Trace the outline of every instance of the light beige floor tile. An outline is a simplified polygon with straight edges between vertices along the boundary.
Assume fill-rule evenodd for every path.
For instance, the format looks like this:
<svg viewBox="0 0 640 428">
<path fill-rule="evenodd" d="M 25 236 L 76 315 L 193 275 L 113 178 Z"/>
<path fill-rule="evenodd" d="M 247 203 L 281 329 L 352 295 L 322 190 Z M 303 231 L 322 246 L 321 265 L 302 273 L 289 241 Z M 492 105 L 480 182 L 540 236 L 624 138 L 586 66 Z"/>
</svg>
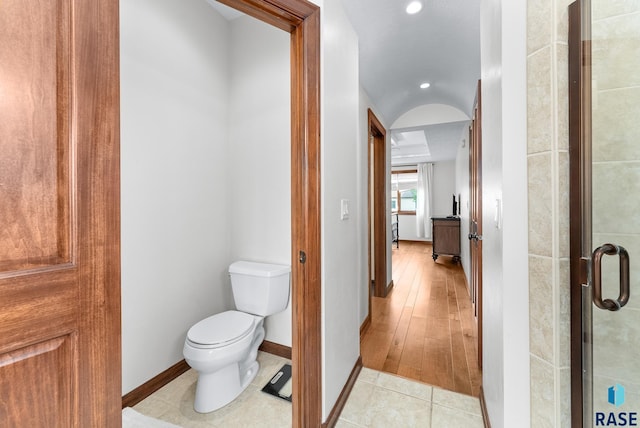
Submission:
<svg viewBox="0 0 640 428">
<path fill-rule="evenodd" d="M 371 404 L 373 395 L 376 388 L 375 384 L 357 381 L 354 385 L 343 409 L 340 417 L 351 422 L 365 421 L 367 408 Z"/>
<path fill-rule="evenodd" d="M 433 388 L 433 403 L 443 406 L 459 410 L 476 415 L 481 415 L 481 410 L 480 403 L 478 398 L 438 388 Z"/>
<path fill-rule="evenodd" d="M 358 381 L 361 381 L 371 383 L 376 383 L 378 377 L 381 372 L 364 367 L 363 367 L 360 372 L 358 376 Z"/>
<path fill-rule="evenodd" d="M 184 414 L 180 402 L 181 396 L 176 395 L 174 402 L 165 401 L 154 394 L 135 406 L 134 409 L 139 412 L 152 417 L 178 425 L 184 428 L 211 428 L 207 415 L 196 414 L 191 405 L 190 411 Z"/>
<path fill-rule="evenodd" d="M 137 411 L 143 414 L 151 417 L 158 418 L 169 410 L 171 410 L 171 404 L 161 399 L 153 393 L 152 395 L 148 397 L 133 407 Z"/>
<path fill-rule="evenodd" d="M 429 428 L 483 428 L 478 399 L 369 369 L 363 367 L 336 426 L 340 428 L 412 427 Z M 261 367 L 256 379 L 235 401 L 216 411 L 206 414 L 199 414 L 193 410 L 197 373 L 192 370 L 188 371 L 134 407 L 138 412 L 187 428 L 242 427 L 287 428 L 291 426 L 292 409 L 291 403 L 262 392 L 261 388 L 288 360 L 261 352 L 258 357 Z"/>
<path fill-rule="evenodd" d="M 258 357 L 261 366 L 260 370 L 253 383 L 235 400 L 222 408 L 206 414 L 197 413 L 193 408 L 198 373 L 191 369 L 136 406 L 135 409 L 143 413 L 181 426 L 185 428 L 202 428 L 240 426 L 248 426 L 291 427 L 291 404 L 285 401 L 259 391 L 268 381 L 288 360 L 261 352 Z"/>
<path fill-rule="evenodd" d="M 432 428 L 484 428 L 484 425 L 482 416 L 468 413 L 459 410 L 441 406 L 434 403 L 432 410 Z"/>
<path fill-rule="evenodd" d="M 216 419 L 212 424 L 215 427 L 253 427 L 286 428 L 292 426 L 292 406 L 289 402 L 254 389 L 253 393 L 249 394 L 246 401 L 229 412 Z"/>
<path fill-rule="evenodd" d="M 385 373 L 380 373 L 377 379 L 376 384 L 381 387 L 414 397 L 429 401 L 431 401 L 432 393 L 434 389 L 432 386 L 409 380 L 396 376 Z"/>
<path fill-rule="evenodd" d="M 261 388 L 281 369 L 284 364 L 291 364 L 291 361 L 274 355 L 262 352 L 259 352 L 258 357 L 258 361 L 260 365 L 260 369 L 256 377 L 252 383 Z"/>
<path fill-rule="evenodd" d="M 341 416 L 344 421 L 350 422 L 361 426 L 374 428 L 401 427 L 406 428 L 413 427 L 430 428 L 431 406 L 430 402 L 403 394 L 371 384 L 364 382 L 357 382 L 354 387 Z"/>
<path fill-rule="evenodd" d="M 335 428 L 367 428 L 360 425 L 358 425 L 343 419 L 339 419 L 335 426 Z"/>
<path fill-rule="evenodd" d="M 190 369 L 177 378 L 154 393 L 153 396 L 157 397 L 169 402 L 175 402 L 175 397 L 182 397 L 197 380 L 197 371 Z"/>
</svg>

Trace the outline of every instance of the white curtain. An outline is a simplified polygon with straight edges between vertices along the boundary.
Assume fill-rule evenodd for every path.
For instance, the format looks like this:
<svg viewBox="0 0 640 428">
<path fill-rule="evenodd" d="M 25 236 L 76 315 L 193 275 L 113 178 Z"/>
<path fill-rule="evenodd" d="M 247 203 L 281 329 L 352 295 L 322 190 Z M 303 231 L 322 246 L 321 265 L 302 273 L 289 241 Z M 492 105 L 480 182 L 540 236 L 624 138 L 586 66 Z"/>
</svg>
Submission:
<svg viewBox="0 0 640 428">
<path fill-rule="evenodd" d="M 432 234 L 431 221 L 433 205 L 433 164 L 430 163 L 417 164 L 417 181 L 416 232 L 418 237 L 428 239 L 432 239 Z"/>
</svg>

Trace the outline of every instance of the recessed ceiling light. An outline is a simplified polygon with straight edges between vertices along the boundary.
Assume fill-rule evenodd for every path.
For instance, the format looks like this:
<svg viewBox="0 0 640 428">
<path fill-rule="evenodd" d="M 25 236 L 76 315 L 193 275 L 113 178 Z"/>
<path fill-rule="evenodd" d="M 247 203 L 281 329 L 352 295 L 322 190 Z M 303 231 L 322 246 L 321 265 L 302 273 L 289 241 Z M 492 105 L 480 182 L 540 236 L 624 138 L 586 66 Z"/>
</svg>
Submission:
<svg viewBox="0 0 640 428">
<path fill-rule="evenodd" d="M 406 10 L 407 13 L 412 15 L 418 13 L 422 8 L 422 3 L 419 1 L 412 1 L 407 5 Z"/>
<path fill-rule="evenodd" d="M 425 82 L 421 84 L 420 83 L 420 88 L 422 89 L 426 89 L 430 87 L 430 83 L 426 82 Z"/>
</svg>

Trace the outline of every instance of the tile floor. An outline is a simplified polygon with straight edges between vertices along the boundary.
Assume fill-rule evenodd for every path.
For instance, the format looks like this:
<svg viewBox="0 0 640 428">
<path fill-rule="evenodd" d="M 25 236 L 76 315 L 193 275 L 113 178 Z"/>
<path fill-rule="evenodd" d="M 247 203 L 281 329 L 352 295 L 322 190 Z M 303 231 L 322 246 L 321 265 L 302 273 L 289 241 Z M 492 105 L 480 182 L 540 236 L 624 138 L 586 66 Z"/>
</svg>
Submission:
<svg viewBox="0 0 640 428">
<path fill-rule="evenodd" d="M 480 428 L 484 426 L 478 399 L 373 370 L 363 368 L 337 424 L 336 428 L 363 427 L 469 428 Z M 134 407 L 140 413 L 187 428 L 236 427 L 291 427 L 291 403 L 259 391 L 287 360 L 261 351 L 258 358 L 261 368 L 255 380 L 236 400 L 219 410 L 208 414 L 198 414 L 192 409 L 197 377 L 196 371 L 190 370 Z"/>
</svg>

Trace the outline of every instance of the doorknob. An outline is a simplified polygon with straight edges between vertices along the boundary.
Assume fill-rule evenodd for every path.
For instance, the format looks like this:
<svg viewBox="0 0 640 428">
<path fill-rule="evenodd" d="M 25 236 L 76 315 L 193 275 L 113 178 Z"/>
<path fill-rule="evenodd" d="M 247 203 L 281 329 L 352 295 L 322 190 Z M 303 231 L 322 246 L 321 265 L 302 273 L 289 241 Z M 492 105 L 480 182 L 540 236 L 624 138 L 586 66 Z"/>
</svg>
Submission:
<svg viewBox="0 0 640 428">
<path fill-rule="evenodd" d="M 468 239 L 471 240 L 480 241 L 483 239 L 482 236 L 483 235 L 479 235 L 476 233 L 472 233 L 468 234 Z"/>
<path fill-rule="evenodd" d="M 592 267 L 593 299 L 594 303 L 598 308 L 616 312 L 628 303 L 630 296 L 629 259 L 628 253 L 624 247 L 607 243 L 594 250 L 592 257 Z M 602 277 L 601 260 L 604 255 L 615 255 L 619 255 L 619 274 L 620 290 L 618 298 L 614 300 L 610 299 L 602 299 Z"/>
</svg>

